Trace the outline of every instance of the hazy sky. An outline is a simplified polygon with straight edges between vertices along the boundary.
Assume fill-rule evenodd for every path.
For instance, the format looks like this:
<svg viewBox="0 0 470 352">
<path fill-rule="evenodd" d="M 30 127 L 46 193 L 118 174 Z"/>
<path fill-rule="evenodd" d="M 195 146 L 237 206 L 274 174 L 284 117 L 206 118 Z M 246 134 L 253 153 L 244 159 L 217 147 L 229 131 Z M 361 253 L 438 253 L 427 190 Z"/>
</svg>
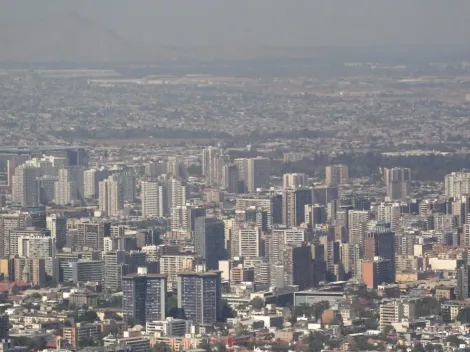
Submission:
<svg viewBox="0 0 470 352">
<path fill-rule="evenodd" d="M 69 11 L 73 11 L 102 25 L 126 37 L 148 43 L 171 45 L 210 45 L 235 42 L 244 42 L 258 44 L 304 46 L 360 46 L 454 44 L 470 46 L 470 0 L 464 0 L 0 0 L 0 21 L 19 22 L 34 18 L 45 18 Z"/>
</svg>

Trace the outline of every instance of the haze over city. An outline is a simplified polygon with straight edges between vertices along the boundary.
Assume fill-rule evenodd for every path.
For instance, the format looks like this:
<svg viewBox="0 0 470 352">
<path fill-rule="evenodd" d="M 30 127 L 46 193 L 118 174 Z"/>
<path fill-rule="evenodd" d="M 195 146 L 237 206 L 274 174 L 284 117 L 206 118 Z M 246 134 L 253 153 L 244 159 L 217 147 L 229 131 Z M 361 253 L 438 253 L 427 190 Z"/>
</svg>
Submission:
<svg viewBox="0 0 470 352">
<path fill-rule="evenodd" d="M 422 0 L 287 1 L 273 0 L 153 0 L 17 0 L 0 2 L 0 350 L 7 352 L 47 351 L 126 352 L 191 352 L 470 351 L 470 41 L 470 2 Z"/>
</svg>

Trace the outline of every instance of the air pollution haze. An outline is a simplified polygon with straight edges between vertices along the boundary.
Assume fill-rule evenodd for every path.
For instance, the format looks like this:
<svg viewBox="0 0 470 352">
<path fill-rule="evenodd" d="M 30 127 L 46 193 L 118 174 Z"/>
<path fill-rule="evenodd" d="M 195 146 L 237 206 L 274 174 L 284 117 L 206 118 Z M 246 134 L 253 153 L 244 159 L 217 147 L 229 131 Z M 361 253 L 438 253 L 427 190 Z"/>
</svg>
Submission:
<svg viewBox="0 0 470 352">
<path fill-rule="evenodd" d="M 305 0 L 243 0 L 233 1 L 199 0 L 195 1 L 185 0 L 84 0 L 78 1 L 56 0 L 24 0 L 20 1 L 4 1 L 0 3 L 0 60 L 39 61 L 87 61 L 91 62 L 126 61 L 147 61 L 159 58 L 171 58 L 179 54 L 181 49 L 211 48 L 210 53 L 221 53 L 227 57 L 240 56 L 240 52 L 250 52 L 254 55 L 269 54 L 275 48 L 300 47 L 316 48 L 323 47 L 336 48 L 341 47 L 358 48 L 423 47 L 442 46 L 467 49 L 470 30 L 470 2 L 458 0 L 450 2 L 435 0 L 398 0 L 394 1 L 378 0 L 347 0 L 327 1 Z"/>
</svg>

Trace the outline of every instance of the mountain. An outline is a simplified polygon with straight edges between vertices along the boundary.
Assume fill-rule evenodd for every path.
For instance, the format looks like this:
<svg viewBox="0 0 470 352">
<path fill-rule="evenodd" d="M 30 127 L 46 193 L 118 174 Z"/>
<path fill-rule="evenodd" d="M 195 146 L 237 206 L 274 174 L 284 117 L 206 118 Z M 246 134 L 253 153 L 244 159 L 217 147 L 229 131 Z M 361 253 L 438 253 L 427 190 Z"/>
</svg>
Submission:
<svg viewBox="0 0 470 352">
<path fill-rule="evenodd" d="M 151 50 L 144 45 L 127 39 L 93 22 L 74 13 L 68 13 L 63 15 L 37 21 L 23 25 L 14 25 L 0 24 L 0 61 L 13 61 L 43 63 L 69 62 L 78 63 L 124 63 L 129 62 L 136 63 L 153 61 L 159 56 L 156 51 Z"/>
</svg>

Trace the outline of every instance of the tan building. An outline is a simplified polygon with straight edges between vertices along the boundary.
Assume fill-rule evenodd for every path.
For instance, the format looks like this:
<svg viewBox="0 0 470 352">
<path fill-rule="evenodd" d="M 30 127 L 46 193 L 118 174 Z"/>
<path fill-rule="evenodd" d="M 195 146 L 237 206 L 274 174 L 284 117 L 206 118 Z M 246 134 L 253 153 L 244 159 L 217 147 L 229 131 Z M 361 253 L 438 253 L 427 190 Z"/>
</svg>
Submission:
<svg viewBox="0 0 470 352">
<path fill-rule="evenodd" d="M 333 165 L 327 166 L 325 172 L 326 176 L 326 180 L 325 181 L 326 185 L 333 186 L 348 183 L 349 181 L 349 175 L 348 166 L 341 164 L 337 164 L 339 165 Z"/>
<path fill-rule="evenodd" d="M 14 260 L 14 265 L 15 279 L 33 283 L 33 285 L 40 286 L 45 284 L 46 280 L 45 263 L 45 259 L 16 258 Z"/>
</svg>

